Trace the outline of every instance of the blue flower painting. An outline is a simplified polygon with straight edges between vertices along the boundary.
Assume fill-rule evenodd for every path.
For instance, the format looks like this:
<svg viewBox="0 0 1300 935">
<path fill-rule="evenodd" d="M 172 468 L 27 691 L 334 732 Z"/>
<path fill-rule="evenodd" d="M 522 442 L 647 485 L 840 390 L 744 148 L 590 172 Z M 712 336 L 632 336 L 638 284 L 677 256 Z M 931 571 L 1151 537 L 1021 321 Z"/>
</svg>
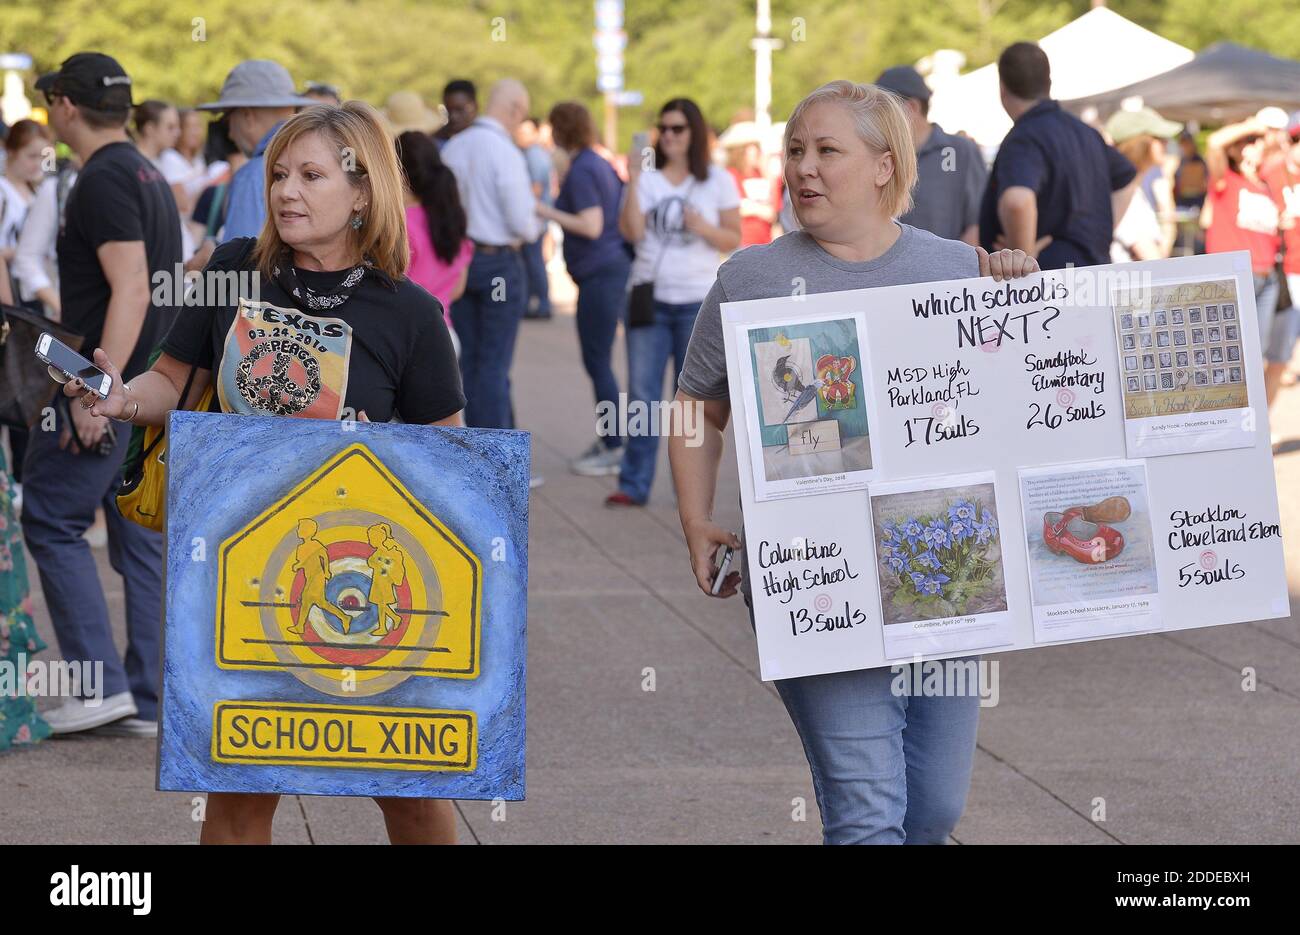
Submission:
<svg viewBox="0 0 1300 935">
<path fill-rule="evenodd" d="M 884 619 L 890 624 L 1003 611 L 1007 609 L 994 488 L 992 483 L 877 495 L 872 497 Z"/>
</svg>

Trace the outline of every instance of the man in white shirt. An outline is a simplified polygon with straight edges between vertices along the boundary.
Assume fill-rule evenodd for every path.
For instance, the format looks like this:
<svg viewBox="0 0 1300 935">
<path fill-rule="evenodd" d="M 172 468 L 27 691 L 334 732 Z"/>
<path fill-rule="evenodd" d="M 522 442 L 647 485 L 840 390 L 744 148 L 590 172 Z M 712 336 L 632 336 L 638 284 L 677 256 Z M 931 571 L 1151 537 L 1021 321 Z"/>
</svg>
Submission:
<svg viewBox="0 0 1300 935">
<path fill-rule="evenodd" d="M 525 158 L 513 141 L 514 132 L 529 113 L 529 95 L 520 82 L 504 78 L 492 87 L 483 116 L 442 146 L 442 159 L 456 176 L 474 250 L 464 293 L 451 306 L 452 321 L 462 346 L 460 359 L 468 426 L 496 428 L 513 428 L 509 375 L 519 325 L 527 305 L 528 288 L 520 247 L 539 238 L 541 226 Z"/>
</svg>

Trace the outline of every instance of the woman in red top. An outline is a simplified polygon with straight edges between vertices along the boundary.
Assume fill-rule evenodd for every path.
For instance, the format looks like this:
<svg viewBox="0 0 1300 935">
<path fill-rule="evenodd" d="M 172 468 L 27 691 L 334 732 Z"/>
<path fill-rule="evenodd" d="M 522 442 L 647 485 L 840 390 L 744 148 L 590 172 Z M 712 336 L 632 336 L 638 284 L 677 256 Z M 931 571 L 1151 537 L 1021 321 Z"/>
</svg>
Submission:
<svg viewBox="0 0 1300 935">
<path fill-rule="evenodd" d="M 726 152 L 727 168 L 735 183 L 740 197 L 741 235 L 741 247 L 770 243 L 779 208 L 776 182 L 764 173 L 761 137 L 755 124 L 745 121 L 733 125 L 720 137 L 719 142 Z"/>
<path fill-rule="evenodd" d="M 1270 404 L 1287 360 L 1277 360 L 1270 337 L 1280 286 L 1275 267 L 1280 244 L 1277 207 L 1268 188 L 1259 177 L 1266 129 L 1254 119 L 1222 127 L 1208 138 L 1206 156 L 1210 182 L 1201 221 L 1206 230 L 1206 248 L 1209 253 L 1245 250 L 1250 252 L 1261 345 L 1264 351 L 1266 386 L 1274 388 L 1267 393 Z"/>
<path fill-rule="evenodd" d="M 1289 129 L 1291 138 L 1289 147 L 1266 164 L 1260 174 L 1273 197 L 1279 213 L 1279 228 L 1283 243 L 1283 272 L 1286 278 L 1292 305 L 1286 309 L 1279 309 L 1275 316 L 1270 339 L 1270 358 L 1289 362 L 1300 328 L 1300 120 L 1293 120 Z M 1267 383 L 1270 404 L 1279 386 L 1281 370 L 1274 380 Z"/>
</svg>

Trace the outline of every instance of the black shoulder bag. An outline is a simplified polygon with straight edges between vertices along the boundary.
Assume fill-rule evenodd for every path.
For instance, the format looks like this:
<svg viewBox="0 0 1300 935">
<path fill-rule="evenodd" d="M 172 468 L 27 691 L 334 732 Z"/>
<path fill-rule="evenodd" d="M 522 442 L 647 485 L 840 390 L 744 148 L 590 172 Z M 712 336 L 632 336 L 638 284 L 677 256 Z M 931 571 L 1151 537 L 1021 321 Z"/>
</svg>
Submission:
<svg viewBox="0 0 1300 935">
<path fill-rule="evenodd" d="M 3 305 L 0 309 L 0 423 L 17 428 L 28 429 L 34 426 L 51 400 L 52 385 L 47 366 L 34 355 L 35 347 L 41 332 L 48 332 L 73 350 L 80 351 L 84 338 L 69 331 L 50 319 L 26 307 Z"/>
<path fill-rule="evenodd" d="M 665 237 L 661 251 L 655 262 L 650 279 L 646 282 L 633 285 L 629 291 L 627 328 L 650 326 L 654 321 L 654 289 L 658 274 L 670 245 L 670 237 Z M 695 180 L 693 179 L 683 199 L 683 211 L 689 204 L 689 197 L 695 186 Z"/>
</svg>

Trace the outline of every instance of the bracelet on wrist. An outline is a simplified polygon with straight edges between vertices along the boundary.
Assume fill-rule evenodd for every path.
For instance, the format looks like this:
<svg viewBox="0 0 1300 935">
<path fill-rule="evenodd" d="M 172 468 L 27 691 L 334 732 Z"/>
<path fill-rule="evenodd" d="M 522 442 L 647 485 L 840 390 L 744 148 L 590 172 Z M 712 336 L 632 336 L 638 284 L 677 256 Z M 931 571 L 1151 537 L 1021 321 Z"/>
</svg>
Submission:
<svg viewBox="0 0 1300 935">
<path fill-rule="evenodd" d="M 130 402 L 134 403 L 134 409 L 129 417 L 116 419 L 115 421 L 128 424 L 132 423 L 138 415 L 140 408 L 139 400 L 135 399 L 128 383 L 123 383 L 123 390 Z"/>
</svg>

